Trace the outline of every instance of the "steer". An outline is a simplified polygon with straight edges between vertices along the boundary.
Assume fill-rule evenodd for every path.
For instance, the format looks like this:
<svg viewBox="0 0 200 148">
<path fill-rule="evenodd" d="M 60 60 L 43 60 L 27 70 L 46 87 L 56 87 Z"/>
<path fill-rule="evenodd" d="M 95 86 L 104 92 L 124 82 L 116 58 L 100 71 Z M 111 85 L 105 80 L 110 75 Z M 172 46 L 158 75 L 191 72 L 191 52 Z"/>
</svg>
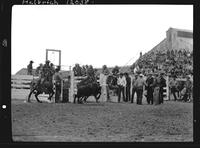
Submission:
<svg viewBox="0 0 200 148">
<path fill-rule="evenodd" d="M 83 85 L 77 84 L 77 93 L 74 97 L 74 103 L 76 103 L 76 98 L 78 98 L 78 103 L 82 103 L 83 102 L 83 98 L 86 103 L 86 99 L 90 96 L 94 96 L 96 100 L 97 103 L 99 99 L 101 94 L 101 89 L 100 85 L 96 82 L 92 82 L 94 83 L 85 84 Z"/>
</svg>

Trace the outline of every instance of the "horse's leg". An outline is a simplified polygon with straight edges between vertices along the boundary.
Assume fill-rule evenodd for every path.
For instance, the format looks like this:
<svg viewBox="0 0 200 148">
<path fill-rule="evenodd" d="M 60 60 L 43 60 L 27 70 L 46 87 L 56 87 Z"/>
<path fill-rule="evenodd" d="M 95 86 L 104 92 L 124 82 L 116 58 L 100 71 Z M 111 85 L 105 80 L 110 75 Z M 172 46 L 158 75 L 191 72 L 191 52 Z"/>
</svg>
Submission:
<svg viewBox="0 0 200 148">
<path fill-rule="evenodd" d="M 31 90 L 28 96 L 28 98 L 27 102 L 31 102 L 30 99 L 31 96 L 35 89 L 34 89 L 32 90 Z"/>
<path fill-rule="evenodd" d="M 41 93 L 37 92 L 35 95 L 35 99 L 36 97 L 37 102 L 41 103 L 43 102 L 39 100 L 38 95 Z"/>
</svg>

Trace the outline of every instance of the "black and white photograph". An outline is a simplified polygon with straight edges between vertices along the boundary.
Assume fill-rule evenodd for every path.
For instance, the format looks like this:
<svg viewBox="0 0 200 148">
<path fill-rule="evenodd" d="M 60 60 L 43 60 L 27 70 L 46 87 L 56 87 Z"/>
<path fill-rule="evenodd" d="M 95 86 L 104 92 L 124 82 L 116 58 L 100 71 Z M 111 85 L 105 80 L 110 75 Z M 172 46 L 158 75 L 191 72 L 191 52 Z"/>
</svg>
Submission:
<svg viewBox="0 0 200 148">
<path fill-rule="evenodd" d="M 87 5 L 90 0 L 85 0 L 75 6 L 76 1 L 68 1 L 68 5 L 13 5 L 12 10 L 11 35 L 11 106 L 12 138 L 13 142 L 156 142 L 193 142 L 193 43 L 193 5 L 166 5 L 150 5 L 146 4 L 116 5 Z"/>
</svg>

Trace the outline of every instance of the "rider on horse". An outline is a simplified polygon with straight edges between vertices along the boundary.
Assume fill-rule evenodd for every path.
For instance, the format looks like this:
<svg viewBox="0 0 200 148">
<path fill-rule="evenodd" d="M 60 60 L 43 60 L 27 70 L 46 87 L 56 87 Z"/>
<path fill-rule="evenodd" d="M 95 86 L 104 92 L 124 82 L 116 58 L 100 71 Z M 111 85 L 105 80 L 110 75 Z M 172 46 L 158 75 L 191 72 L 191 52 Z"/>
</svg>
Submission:
<svg viewBox="0 0 200 148">
<path fill-rule="evenodd" d="M 40 78 L 38 79 L 41 79 L 37 82 L 42 85 L 42 83 L 43 85 L 45 81 L 47 81 L 51 83 L 52 83 L 52 79 L 54 72 L 49 64 L 51 62 L 48 60 L 47 59 L 41 71 Z"/>
</svg>

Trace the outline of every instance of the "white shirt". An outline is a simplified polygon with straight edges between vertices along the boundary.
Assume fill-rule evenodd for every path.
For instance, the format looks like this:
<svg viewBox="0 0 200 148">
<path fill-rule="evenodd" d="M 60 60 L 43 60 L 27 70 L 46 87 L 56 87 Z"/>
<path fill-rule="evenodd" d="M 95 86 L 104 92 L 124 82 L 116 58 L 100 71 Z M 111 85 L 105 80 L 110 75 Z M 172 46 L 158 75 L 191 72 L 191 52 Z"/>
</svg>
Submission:
<svg viewBox="0 0 200 148">
<path fill-rule="evenodd" d="M 122 76 L 122 78 L 120 77 L 118 78 L 117 83 L 117 84 L 122 86 L 125 87 L 126 85 L 126 80 L 125 76 Z"/>
<path fill-rule="evenodd" d="M 107 76 L 102 73 L 100 75 L 100 81 L 99 79 L 100 86 L 104 86 L 103 85 L 105 86 L 106 84 Z"/>
</svg>

